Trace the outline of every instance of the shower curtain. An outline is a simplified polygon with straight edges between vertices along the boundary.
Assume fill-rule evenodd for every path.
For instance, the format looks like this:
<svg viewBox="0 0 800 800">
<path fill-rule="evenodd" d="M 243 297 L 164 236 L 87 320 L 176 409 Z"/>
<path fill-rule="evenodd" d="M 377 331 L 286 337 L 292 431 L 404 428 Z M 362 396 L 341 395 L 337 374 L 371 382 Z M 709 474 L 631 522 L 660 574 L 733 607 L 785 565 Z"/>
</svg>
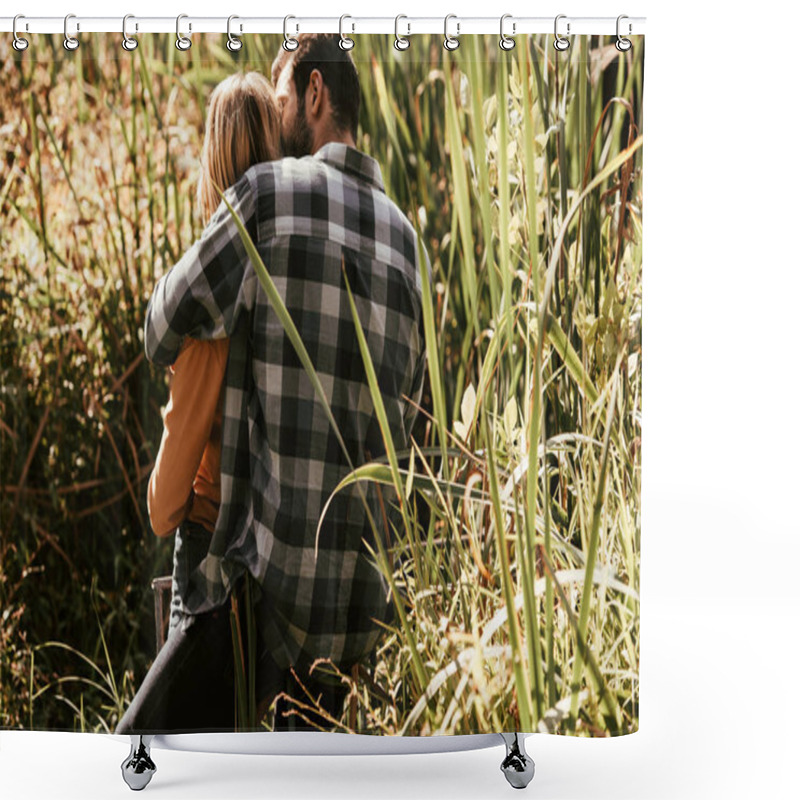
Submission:
<svg viewBox="0 0 800 800">
<path fill-rule="evenodd" d="M 135 49 L 122 49 L 118 34 L 79 34 L 71 52 L 57 35 L 30 35 L 26 51 L 0 39 L 1 388 L 0 727 L 113 733 L 135 708 L 179 706 L 175 681 L 196 680 L 193 723 L 134 723 L 130 730 L 314 730 L 391 735 L 469 734 L 510 731 L 613 737 L 638 730 L 642 339 L 643 36 L 621 51 L 614 36 L 572 36 L 560 50 L 549 35 L 516 36 L 506 51 L 495 36 L 463 35 L 451 51 L 439 36 L 413 35 L 404 50 L 390 36 L 358 34 L 351 50 L 286 51 L 283 36 L 246 36 L 237 51 L 223 34 L 195 34 L 182 50 L 171 35 L 142 34 Z M 165 655 L 178 638 L 198 635 L 181 674 Z M 254 148 L 248 165 L 219 186 L 215 169 L 233 165 L 245 146 Z M 210 651 L 221 661 L 216 674 L 207 670 Z"/>
</svg>

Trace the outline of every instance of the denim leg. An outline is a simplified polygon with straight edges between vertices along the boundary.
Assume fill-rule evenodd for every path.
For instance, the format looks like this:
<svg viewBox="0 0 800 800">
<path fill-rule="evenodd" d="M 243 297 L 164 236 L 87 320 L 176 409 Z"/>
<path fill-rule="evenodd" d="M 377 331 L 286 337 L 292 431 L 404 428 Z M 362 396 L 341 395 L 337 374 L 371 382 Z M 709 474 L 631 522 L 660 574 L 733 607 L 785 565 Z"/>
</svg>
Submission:
<svg viewBox="0 0 800 800">
<path fill-rule="evenodd" d="M 212 533 L 199 524 L 190 520 L 185 520 L 175 533 L 173 556 L 172 593 L 168 632 L 168 636 L 172 635 L 173 630 L 182 623 L 186 616 L 182 603 L 182 596 L 188 585 L 189 577 L 199 565 L 209 551 Z"/>
<path fill-rule="evenodd" d="M 235 730 L 234 669 L 228 604 L 216 610 L 192 617 L 186 626 L 180 625 L 173 629 L 116 729 L 116 734 L 150 733 L 219 732 Z"/>
<path fill-rule="evenodd" d="M 119 734 L 145 733 L 220 732 L 235 730 L 236 708 L 234 665 L 229 599 L 222 607 L 206 614 L 190 615 L 181 610 L 180 591 L 189 573 L 207 553 L 210 533 L 198 525 L 184 524 L 176 535 L 174 556 L 173 589 L 168 637 L 115 731 Z M 279 668 L 263 645 L 257 633 L 256 688 L 259 702 L 285 691 L 304 702 L 308 700 L 290 672 Z M 296 671 L 305 686 L 334 719 L 340 715 L 347 691 L 343 686 L 331 686 L 297 665 Z M 275 724 L 276 730 L 330 729 L 330 723 L 310 712 L 311 726 L 294 714 L 284 715 L 295 707 L 284 699 L 277 703 Z M 240 609 L 244 608 L 244 584 L 235 591 L 239 595 Z M 245 625 L 242 636 L 246 653 L 248 646 Z"/>
</svg>

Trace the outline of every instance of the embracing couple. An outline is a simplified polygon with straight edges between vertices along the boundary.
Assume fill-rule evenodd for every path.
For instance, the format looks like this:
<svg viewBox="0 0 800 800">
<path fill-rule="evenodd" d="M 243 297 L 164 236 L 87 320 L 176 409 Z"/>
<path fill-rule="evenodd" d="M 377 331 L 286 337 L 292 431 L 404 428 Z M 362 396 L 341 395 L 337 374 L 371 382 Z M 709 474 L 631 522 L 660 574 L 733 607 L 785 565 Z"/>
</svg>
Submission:
<svg viewBox="0 0 800 800">
<path fill-rule="evenodd" d="M 327 727 L 342 714 L 347 688 L 310 668 L 316 659 L 330 660 L 344 674 L 373 651 L 386 624 L 394 621 L 394 607 L 387 581 L 375 564 L 373 523 L 384 542 L 391 539 L 398 516 L 378 487 L 341 490 L 330 502 L 318 535 L 317 526 L 335 486 L 356 466 L 384 456 L 386 448 L 370 392 L 348 294 L 349 286 L 375 371 L 395 448 L 406 451 L 422 390 L 425 352 L 421 306 L 421 270 L 430 267 L 412 224 L 385 193 L 377 162 L 355 148 L 361 90 L 353 58 L 338 46 L 339 36 L 308 34 L 293 52 L 282 50 L 272 67 L 272 84 L 259 72 L 232 75 L 213 90 L 209 105 L 198 195 L 207 224 L 200 238 L 154 288 L 145 319 L 145 353 L 150 360 L 173 371 L 163 438 L 148 490 L 148 509 L 156 535 L 175 535 L 173 590 L 169 635 L 117 729 L 117 733 L 229 731 L 237 727 L 231 606 L 246 607 L 245 593 L 251 592 L 256 634 L 249 641 L 246 624 L 235 632 L 245 653 L 254 653 L 258 719 L 273 706 L 275 727 L 298 727 L 297 717 L 278 713 L 274 699 L 287 695 L 322 709 L 322 715 L 304 714 Z M 216 189 L 221 188 L 256 247 L 309 354 L 346 448 L 345 452 L 292 343 L 260 283 L 235 221 Z"/>
</svg>

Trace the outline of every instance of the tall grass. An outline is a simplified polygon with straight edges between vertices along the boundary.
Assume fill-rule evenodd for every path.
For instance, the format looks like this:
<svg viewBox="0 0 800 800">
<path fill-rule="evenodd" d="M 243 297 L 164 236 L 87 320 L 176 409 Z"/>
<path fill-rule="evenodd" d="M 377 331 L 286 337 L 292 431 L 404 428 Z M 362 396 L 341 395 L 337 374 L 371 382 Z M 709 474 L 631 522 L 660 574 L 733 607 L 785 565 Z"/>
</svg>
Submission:
<svg viewBox="0 0 800 800">
<path fill-rule="evenodd" d="M 449 56 L 432 43 L 416 90 L 396 92 L 389 112 L 379 92 L 367 99 L 365 131 L 390 131 L 384 142 L 373 132 L 368 145 L 387 172 L 407 164 L 406 192 L 412 210 L 424 195 L 444 220 L 425 214 L 422 236 L 434 255 L 437 294 L 425 293 L 426 320 L 438 319 L 438 331 L 428 324 L 428 349 L 439 354 L 430 373 L 433 404 L 425 446 L 438 440 L 448 456 L 438 460 L 418 449 L 415 480 L 431 510 L 427 532 L 400 542 L 414 564 L 434 559 L 433 582 L 419 584 L 424 570 L 398 576 L 414 606 L 415 640 L 393 639 L 397 652 L 384 649 L 378 667 L 387 668 L 385 687 L 404 685 L 404 647 L 421 651 L 434 676 L 400 727 L 402 731 L 464 732 L 513 725 L 526 729 L 616 734 L 638 727 L 638 567 L 641 376 L 641 94 L 643 42 L 629 59 L 615 54 L 610 41 L 581 39 L 565 54 L 555 54 L 544 36 L 503 55 L 482 37 L 466 37 L 465 48 Z M 393 58 L 387 47 L 371 64 L 383 84 L 395 86 L 414 81 L 402 56 Z M 407 121 L 408 138 L 393 136 L 387 114 Z M 432 106 L 419 101 L 427 92 L 436 99 Z M 419 475 L 438 481 L 425 489 Z"/>
<path fill-rule="evenodd" d="M 430 374 L 411 449 L 373 464 L 355 465 L 350 481 L 379 481 L 392 489 L 404 520 L 391 553 L 374 554 L 391 579 L 401 620 L 355 677 L 320 664 L 353 689 L 339 729 L 394 733 L 465 733 L 515 729 L 611 736 L 638 728 L 639 542 L 641 437 L 641 101 L 644 40 L 619 55 L 611 39 L 578 37 L 564 54 L 553 50 L 550 37 L 519 37 L 514 52 L 499 51 L 494 37 L 464 37 L 458 52 L 446 53 L 436 37 L 416 37 L 409 52 L 396 53 L 389 37 L 361 36 L 354 51 L 364 86 L 360 146 L 379 160 L 388 193 L 408 213 L 432 259 L 433 283 L 423 280 L 423 308 Z M 146 669 L 151 601 L 144 590 L 154 572 L 169 572 L 169 546 L 148 530 L 143 491 L 161 431 L 159 409 L 167 397 L 163 374 L 142 360 L 140 330 L 150 288 L 200 231 L 193 201 L 204 104 L 214 84 L 238 67 L 268 70 L 279 37 L 247 37 L 242 54 L 230 55 L 218 36 L 197 37 L 189 54 L 176 53 L 170 37 L 144 36 L 138 52 L 122 55 L 110 37 L 87 37 L 77 54 L 62 54 L 55 37 L 39 36 L 30 51 L 53 59 L 34 62 L 2 43 L 2 102 L 11 122 L 0 130 L 9 172 L 1 181 L 3 270 L 2 365 L 3 440 L 2 639 L 2 724 L 26 725 L 31 697 L 62 668 L 53 648 L 37 654 L 34 670 L 24 654 L 51 638 L 97 656 L 97 645 L 81 623 L 89 611 L 85 587 L 96 572 L 111 662 L 138 682 Z M 64 708 L 39 693 L 32 725 L 71 728 Z M 251 724 L 253 702 L 238 712 Z M 110 728 L 117 710 L 103 710 Z"/>
</svg>

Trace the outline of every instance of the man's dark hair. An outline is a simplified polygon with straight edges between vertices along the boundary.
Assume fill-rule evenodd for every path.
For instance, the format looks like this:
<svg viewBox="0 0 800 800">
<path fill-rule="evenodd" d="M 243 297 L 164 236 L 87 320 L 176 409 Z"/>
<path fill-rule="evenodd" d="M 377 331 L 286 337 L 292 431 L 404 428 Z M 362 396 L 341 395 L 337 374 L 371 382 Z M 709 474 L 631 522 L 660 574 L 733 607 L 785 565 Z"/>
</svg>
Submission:
<svg viewBox="0 0 800 800">
<path fill-rule="evenodd" d="M 298 100 L 298 113 L 303 116 L 305 94 L 313 69 L 319 69 L 324 85 L 328 88 L 334 119 L 340 129 L 349 131 L 353 138 L 357 138 L 361 93 L 357 70 L 351 55 L 339 47 L 340 35 L 309 33 L 297 35 L 299 45 L 295 51 L 287 52 L 284 48 L 272 66 L 272 81 L 275 86 L 281 73 L 291 59 L 293 66 L 293 78 Z"/>
</svg>

